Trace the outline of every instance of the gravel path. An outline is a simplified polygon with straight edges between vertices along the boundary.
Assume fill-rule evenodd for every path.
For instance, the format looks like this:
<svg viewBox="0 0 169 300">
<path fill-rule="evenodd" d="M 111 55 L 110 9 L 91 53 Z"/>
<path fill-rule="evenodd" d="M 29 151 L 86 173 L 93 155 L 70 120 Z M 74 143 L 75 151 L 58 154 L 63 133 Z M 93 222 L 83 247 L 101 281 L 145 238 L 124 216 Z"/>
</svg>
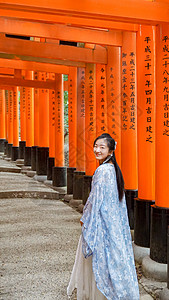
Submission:
<svg viewBox="0 0 169 300">
<path fill-rule="evenodd" d="M 73 264 L 78 239 L 80 232 L 80 226 L 79 222 L 80 214 L 60 201 L 55 201 L 40 199 L 0 199 L 0 209 L 1 219 L 0 223 L 1 239 L 0 243 L 1 253 L 1 290 L 0 299 L 3 300 L 32 300 L 40 300 L 44 299 L 51 300 L 56 299 L 63 300 L 67 299 L 66 290 Z"/>
<path fill-rule="evenodd" d="M 66 291 L 73 265 L 78 241 L 81 230 L 79 221 L 81 216 L 76 210 L 59 200 L 54 190 L 30 178 L 23 174 L 14 172 L 15 165 L 0 159 L 0 213 L 1 217 L 0 222 L 0 260 L 1 265 L 0 272 L 0 300 L 51 300 L 55 299 L 62 300 L 67 300 Z M 144 277 L 142 273 L 141 266 L 137 265 L 137 271 L 139 282 L 141 300 L 159 299 L 158 295 L 160 290 L 166 286 L 166 283 L 160 283 L 149 280 Z M 19 191 L 23 192 L 21 198 L 17 198 Z M 27 194 L 27 198 L 24 198 L 24 190 Z M 50 198 L 49 195 L 52 195 L 51 200 L 45 198 Z M 4 172 L 6 167 L 9 172 Z M 28 197 L 31 192 L 32 198 Z M 42 193 L 43 197 L 39 197 Z"/>
</svg>

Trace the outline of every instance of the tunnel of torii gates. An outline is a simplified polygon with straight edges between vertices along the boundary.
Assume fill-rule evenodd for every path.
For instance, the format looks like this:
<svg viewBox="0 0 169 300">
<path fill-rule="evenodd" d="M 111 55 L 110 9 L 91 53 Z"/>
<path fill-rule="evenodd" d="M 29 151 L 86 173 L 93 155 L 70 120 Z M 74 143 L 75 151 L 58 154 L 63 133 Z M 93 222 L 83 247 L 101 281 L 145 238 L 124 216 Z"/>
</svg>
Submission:
<svg viewBox="0 0 169 300">
<path fill-rule="evenodd" d="M 117 141 L 116 157 L 124 177 L 130 226 L 134 231 L 134 240 L 136 245 L 150 249 L 150 256 L 152 260 L 161 263 L 167 263 L 167 228 L 169 224 L 169 8 L 168 1 L 124 1 L 106 0 L 103 7 L 102 1 L 87 0 L 80 3 L 73 1 L 45 1 L 29 1 L 24 0 L 18 1 L 0 1 L 0 135 L 0 148 L 11 160 L 24 159 L 24 166 L 31 166 L 38 176 L 47 175 L 47 179 L 52 181 L 53 186 L 60 187 L 67 186 L 67 194 L 73 194 L 73 199 L 83 199 L 84 204 L 90 191 L 91 178 L 97 166 L 93 151 L 93 140 L 102 133 L 107 132 Z M 69 143 L 69 167 L 64 166 L 64 91 L 68 91 Z M 63 73 L 68 75 L 68 81 L 64 81 Z"/>
</svg>

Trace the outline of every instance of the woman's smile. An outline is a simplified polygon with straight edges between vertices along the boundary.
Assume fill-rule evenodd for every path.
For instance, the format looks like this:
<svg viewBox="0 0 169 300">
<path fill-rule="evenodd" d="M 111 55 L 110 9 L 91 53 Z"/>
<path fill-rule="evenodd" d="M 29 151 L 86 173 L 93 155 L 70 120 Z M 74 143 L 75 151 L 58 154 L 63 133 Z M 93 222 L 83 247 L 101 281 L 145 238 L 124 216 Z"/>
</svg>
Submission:
<svg viewBox="0 0 169 300">
<path fill-rule="evenodd" d="M 108 156 L 109 155 L 111 154 L 107 145 L 107 143 L 105 139 L 101 139 L 97 140 L 97 141 L 94 146 L 94 152 L 96 159 L 98 159 L 100 164 L 103 163 L 103 162 Z"/>
</svg>

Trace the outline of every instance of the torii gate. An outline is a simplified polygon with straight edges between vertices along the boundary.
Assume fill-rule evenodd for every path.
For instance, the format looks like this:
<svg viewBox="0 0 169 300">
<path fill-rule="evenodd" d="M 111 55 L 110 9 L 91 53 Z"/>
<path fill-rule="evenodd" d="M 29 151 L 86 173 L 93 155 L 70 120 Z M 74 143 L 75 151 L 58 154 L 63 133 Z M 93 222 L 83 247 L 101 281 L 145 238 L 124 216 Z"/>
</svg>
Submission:
<svg viewBox="0 0 169 300">
<path fill-rule="evenodd" d="M 70 167 L 72 173 L 77 166 L 78 177 L 81 171 L 86 173 L 84 184 L 86 188 L 83 196 L 85 201 L 89 187 L 90 179 L 96 167 L 95 161 L 92 155 L 92 143 L 97 133 L 108 131 L 118 142 L 118 159 L 124 175 L 128 206 L 132 206 L 138 190 L 138 197 L 135 201 L 135 221 L 134 236 L 135 244 L 148 249 L 150 245 L 150 256 L 155 262 L 166 263 L 167 249 L 166 245 L 167 227 L 169 220 L 169 188 L 168 181 L 169 159 L 168 151 L 169 141 L 169 116 L 168 112 L 169 74 L 169 6 L 167 0 L 160 1 L 121 0 L 120 2 L 113 0 L 102 1 L 88 0 L 78 3 L 74 1 L 42 1 L 10 0 L 0 2 L 0 65 L 1 71 L 0 86 L 2 90 L 0 100 L 1 105 L 0 115 L 1 125 L 0 137 L 2 141 L 6 138 L 5 124 L 8 124 L 8 144 L 18 147 L 18 133 L 12 123 L 17 124 L 17 87 L 23 86 L 26 91 L 22 91 L 22 97 L 30 101 L 31 88 L 35 88 L 37 105 L 39 92 L 44 103 L 39 105 L 41 109 L 40 116 L 47 116 L 47 96 L 52 106 L 52 95 L 43 95 L 44 91 L 49 89 L 55 93 L 55 119 L 56 125 L 55 136 L 56 140 L 54 173 L 64 174 L 62 182 L 57 182 L 60 175 L 53 178 L 54 184 L 65 185 L 65 169 L 63 163 L 63 102 L 61 101 L 63 92 L 63 82 L 60 74 L 69 74 L 69 97 L 70 145 L 70 162 L 75 161 Z M 48 151 L 52 147 L 46 142 L 49 122 L 42 124 L 42 118 L 40 124 L 45 126 L 45 139 L 41 131 L 41 142 L 35 146 L 33 142 L 28 147 L 40 146 Z M 5 37 L 5 34 L 17 35 L 40 38 L 44 38 L 46 42 L 20 40 Z M 86 44 L 85 48 L 67 46 L 57 44 L 58 39 Z M 9 90 L 8 105 L 8 110 L 5 115 L 5 89 Z M 129 207 L 130 226 L 133 227 L 133 207 Z M 56 73 L 56 80 L 45 78 L 46 73 Z M 38 166 L 40 170 L 40 162 L 49 154 L 40 155 Z M 39 73 L 33 81 L 31 76 L 32 71 Z M 73 146 L 77 148 L 77 154 L 73 159 L 74 150 Z M 150 209 L 152 214 L 151 220 L 152 224 L 150 234 Z M 27 104 L 29 116 L 31 103 Z M 13 141 L 13 132 L 15 137 L 15 145 Z M 56 159 L 59 154 L 59 158 L 56 166 Z M 39 124 L 35 116 L 35 124 Z M 84 116 L 84 103 L 85 105 L 85 119 Z"/>
</svg>

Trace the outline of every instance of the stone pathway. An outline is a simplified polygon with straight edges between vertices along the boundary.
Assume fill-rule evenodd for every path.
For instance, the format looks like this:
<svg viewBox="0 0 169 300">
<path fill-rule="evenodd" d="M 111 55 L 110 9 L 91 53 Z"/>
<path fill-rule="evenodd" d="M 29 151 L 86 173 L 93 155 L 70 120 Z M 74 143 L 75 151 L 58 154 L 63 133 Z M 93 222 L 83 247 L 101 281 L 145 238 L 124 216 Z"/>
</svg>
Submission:
<svg viewBox="0 0 169 300">
<path fill-rule="evenodd" d="M 4 172 L 0 172 L 0 182 L 1 186 L 0 193 L 0 198 L 19 198 L 23 197 L 28 198 L 26 197 L 40 198 L 38 197 L 53 199 L 59 199 L 59 197 L 58 192 L 53 190 L 53 189 L 46 186 L 42 183 L 34 180 L 34 179 L 27 177 L 27 176 L 20 173 L 15 173 L 6 172 L 2 171 Z"/>
<path fill-rule="evenodd" d="M 0 159 L 0 170 L 8 166 L 8 172 L 0 172 L 0 181 L 1 185 L 0 192 L 0 212 L 1 216 L 0 223 L 0 249 L 1 269 L 0 274 L 1 278 L 0 291 L 0 300 L 43 300 L 41 299 L 51 300 L 55 299 L 62 300 L 67 300 L 66 289 L 70 276 L 74 261 L 76 249 L 81 229 L 79 221 L 81 216 L 78 212 L 58 199 L 58 193 L 52 189 L 22 174 L 9 172 L 9 167 L 15 165 Z M 141 300 L 147 300 L 154 299 L 148 294 L 152 294 L 152 281 L 150 285 L 151 289 L 146 293 L 145 288 L 147 282 L 142 275 L 140 286 L 140 290 Z"/>
<path fill-rule="evenodd" d="M 1 290 L 0 299 L 7 300 L 32 299 L 37 300 L 46 299 L 50 300 L 54 299 L 58 299 L 62 300 L 67 299 L 66 294 L 66 289 L 73 263 L 78 239 L 80 232 L 80 227 L 79 223 L 80 215 L 75 211 L 60 201 L 55 201 L 40 199 L 0 199 L 1 227 L 1 261 L 2 265 L 1 270 Z"/>
</svg>

